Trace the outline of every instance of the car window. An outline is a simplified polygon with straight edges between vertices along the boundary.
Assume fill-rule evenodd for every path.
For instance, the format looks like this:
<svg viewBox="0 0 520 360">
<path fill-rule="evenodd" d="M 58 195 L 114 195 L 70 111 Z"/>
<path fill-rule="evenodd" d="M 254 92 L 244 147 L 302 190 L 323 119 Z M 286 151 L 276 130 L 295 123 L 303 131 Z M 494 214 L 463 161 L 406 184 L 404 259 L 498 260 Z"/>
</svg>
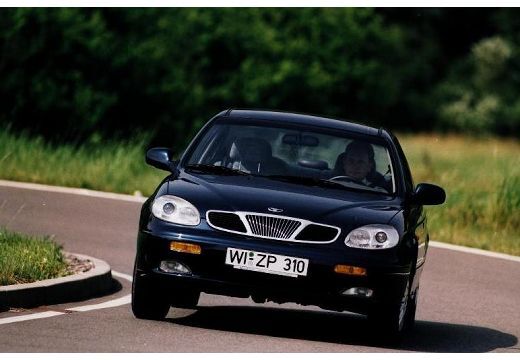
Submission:
<svg viewBox="0 0 520 360">
<path fill-rule="evenodd" d="M 365 139 L 357 139 L 339 132 L 335 133 L 256 125 L 234 124 L 215 124 L 204 135 L 192 152 L 185 164 L 199 164 L 224 167 L 238 170 L 257 176 L 307 177 L 338 182 L 347 187 L 363 188 L 388 193 L 396 192 L 391 159 L 387 147 L 382 143 L 369 142 Z"/>
<path fill-rule="evenodd" d="M 404 181 L 407 193 L 408 192 L 412 192 L 414 188 L 413 178 L 410 169 L 405 155 L 399 142 L 397 138 L 393 137 L 393 140 L 396 147 L 398 153 L 401 159 L 401 163 L 403 167 L 404 175 Z"/>
</svg>

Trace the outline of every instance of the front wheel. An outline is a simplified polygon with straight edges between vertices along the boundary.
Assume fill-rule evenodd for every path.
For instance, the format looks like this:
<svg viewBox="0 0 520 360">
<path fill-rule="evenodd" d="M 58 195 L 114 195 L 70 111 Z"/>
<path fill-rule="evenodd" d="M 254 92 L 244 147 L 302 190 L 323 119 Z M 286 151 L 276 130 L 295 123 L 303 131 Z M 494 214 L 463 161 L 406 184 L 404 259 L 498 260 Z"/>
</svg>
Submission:
<svg viewBox="0 0 520 360">
<path fill-rule="evenodd" d="M 172 307 L 187 308 L 194 308 L 197 306 L 200 295 L 200 291 L 192 289 L 182 289 L 172 289 L 171 299 L 170 303 Z"/>
<path fill-rule="evenodd" d="M 391 342 L 399 342 L 402 338 L 404 334 L 412 328 L 415 318 L 417 293 L 413 298 L 410 293 L 410 285 L 409 282 L 399 303 L 382 304 L 378 305 L 369 313 L 368 318 L 374 328 L 381 338 L 383 340 L 387 340 Z"/>
<path fill-rule="evenodd" d="M 150 279 L 140 276 L 134 267 L 134 276 L 132 286 L 132 311 L 135 317 L 141 319 L 156 320 L 160 320 L 164 319 L 168 312 L 170 307 L 169 299 L 163 294 L 161 294 L 158 288 Z"/>
</svg>

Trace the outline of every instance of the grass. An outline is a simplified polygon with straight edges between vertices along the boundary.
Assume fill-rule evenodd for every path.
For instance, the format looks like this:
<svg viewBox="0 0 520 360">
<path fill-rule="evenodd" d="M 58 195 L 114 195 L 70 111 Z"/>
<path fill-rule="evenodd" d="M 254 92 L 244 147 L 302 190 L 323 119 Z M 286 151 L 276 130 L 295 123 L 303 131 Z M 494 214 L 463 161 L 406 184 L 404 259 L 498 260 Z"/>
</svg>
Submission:
<svg viewBox="0 0 520 360">
<path fill-rule="evenodd" d="M 34 237 L 8 231 L 0 227 L 0 286 L 16 284 L 26 283 L 68 275 L 67 265 L 61 252 L 61 248 L 48 237 Z"/>
<path fill-rule="evenodd" d="M 444 205 L 427 207 L 431 237 L 436 240 L 516 255 L 520 255 L 520 141 L 511 139 L 485 138 L 473 138 L 461 136 L 429 135 L 401 135 L 399 137 L 413 173 L 416 182 L 431 182 L 444 187 L 447 193 L 447 200 Z"/>
<path fill-rule="evenodd" d="M 7 180 L 23 181 L 44 184 L 93 189 L 114 192 L 132 194 L 137 191 L 146 194 L 151 194 L 160 180 L 166 176 L 166 172 L 150 168 L 144 161 L 144 141 L 139 140 L 130 142 L 122 143 L 109 142 L 100 144 L 88 144 L 81 146 L 62 145 L 58 146 L 51 146 L 40 138 L 30 138 L 24 135 L 14 135 L 6 131 L 0 131 L 0 178 Z"/>
<path fill-rule="evenodd" d="M 494 138 L 475 138 L 458 135 L 434 135 L 399 135 L 400 140 L 408 159 L 416 182 L 431 182 L 444 187 L 447 192 L 447 201 L 444 205 L 427 207 L 431 239 L 516 255 L 520 254 L 520 141 Z M 84 188 L 132 194 L 137 191 L 149 196 L 166 173 L 146 165 L 144 161 L 144 141 L 120 143 L 88 144 L 80 147 L 66 146 L 51 146 L 40 140 L 0 131 L 0 178 L 6 179 Z"/>
</svg>

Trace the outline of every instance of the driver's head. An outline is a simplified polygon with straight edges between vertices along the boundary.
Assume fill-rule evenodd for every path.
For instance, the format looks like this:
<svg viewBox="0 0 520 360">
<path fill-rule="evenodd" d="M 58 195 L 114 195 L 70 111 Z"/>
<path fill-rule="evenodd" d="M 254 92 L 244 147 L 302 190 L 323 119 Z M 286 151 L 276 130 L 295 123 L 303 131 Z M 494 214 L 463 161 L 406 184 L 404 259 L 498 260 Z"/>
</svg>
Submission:
<svg viewBox="0 0 520 360">
<path fill-rule="evenodd" d="M 365 142 L 357 141 L 353 141 L 347 145 L 343 158 L 342 164 L 345 175 L 360 181 L 365 179 L 372 169 L 374 160 L 374 151 L 371 145 Z"/>
</svg>

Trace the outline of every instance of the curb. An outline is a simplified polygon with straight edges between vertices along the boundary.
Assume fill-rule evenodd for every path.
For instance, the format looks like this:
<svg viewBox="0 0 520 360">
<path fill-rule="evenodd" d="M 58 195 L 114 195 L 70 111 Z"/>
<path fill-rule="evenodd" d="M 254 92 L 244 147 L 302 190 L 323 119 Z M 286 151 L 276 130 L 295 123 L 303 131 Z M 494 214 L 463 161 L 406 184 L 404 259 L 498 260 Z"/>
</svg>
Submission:
<svg viewBox="0 0 520 360">
<path fill-rule="evenodd" d="M 0 308 L 5 307 L 11 307 L 28 308 L 46 305 L 71 302 L 83 300 L 107 293 L 113 288 L 113 281 L 110 267 L 107 263 L 99 259 L 84 255 L 69 253 L 81 259 L 89 260 L 95 265 L 92 269 L 86 272 L 53 279 L 44 280 L 26 284 L 0 286 Z"/>
</svg>

